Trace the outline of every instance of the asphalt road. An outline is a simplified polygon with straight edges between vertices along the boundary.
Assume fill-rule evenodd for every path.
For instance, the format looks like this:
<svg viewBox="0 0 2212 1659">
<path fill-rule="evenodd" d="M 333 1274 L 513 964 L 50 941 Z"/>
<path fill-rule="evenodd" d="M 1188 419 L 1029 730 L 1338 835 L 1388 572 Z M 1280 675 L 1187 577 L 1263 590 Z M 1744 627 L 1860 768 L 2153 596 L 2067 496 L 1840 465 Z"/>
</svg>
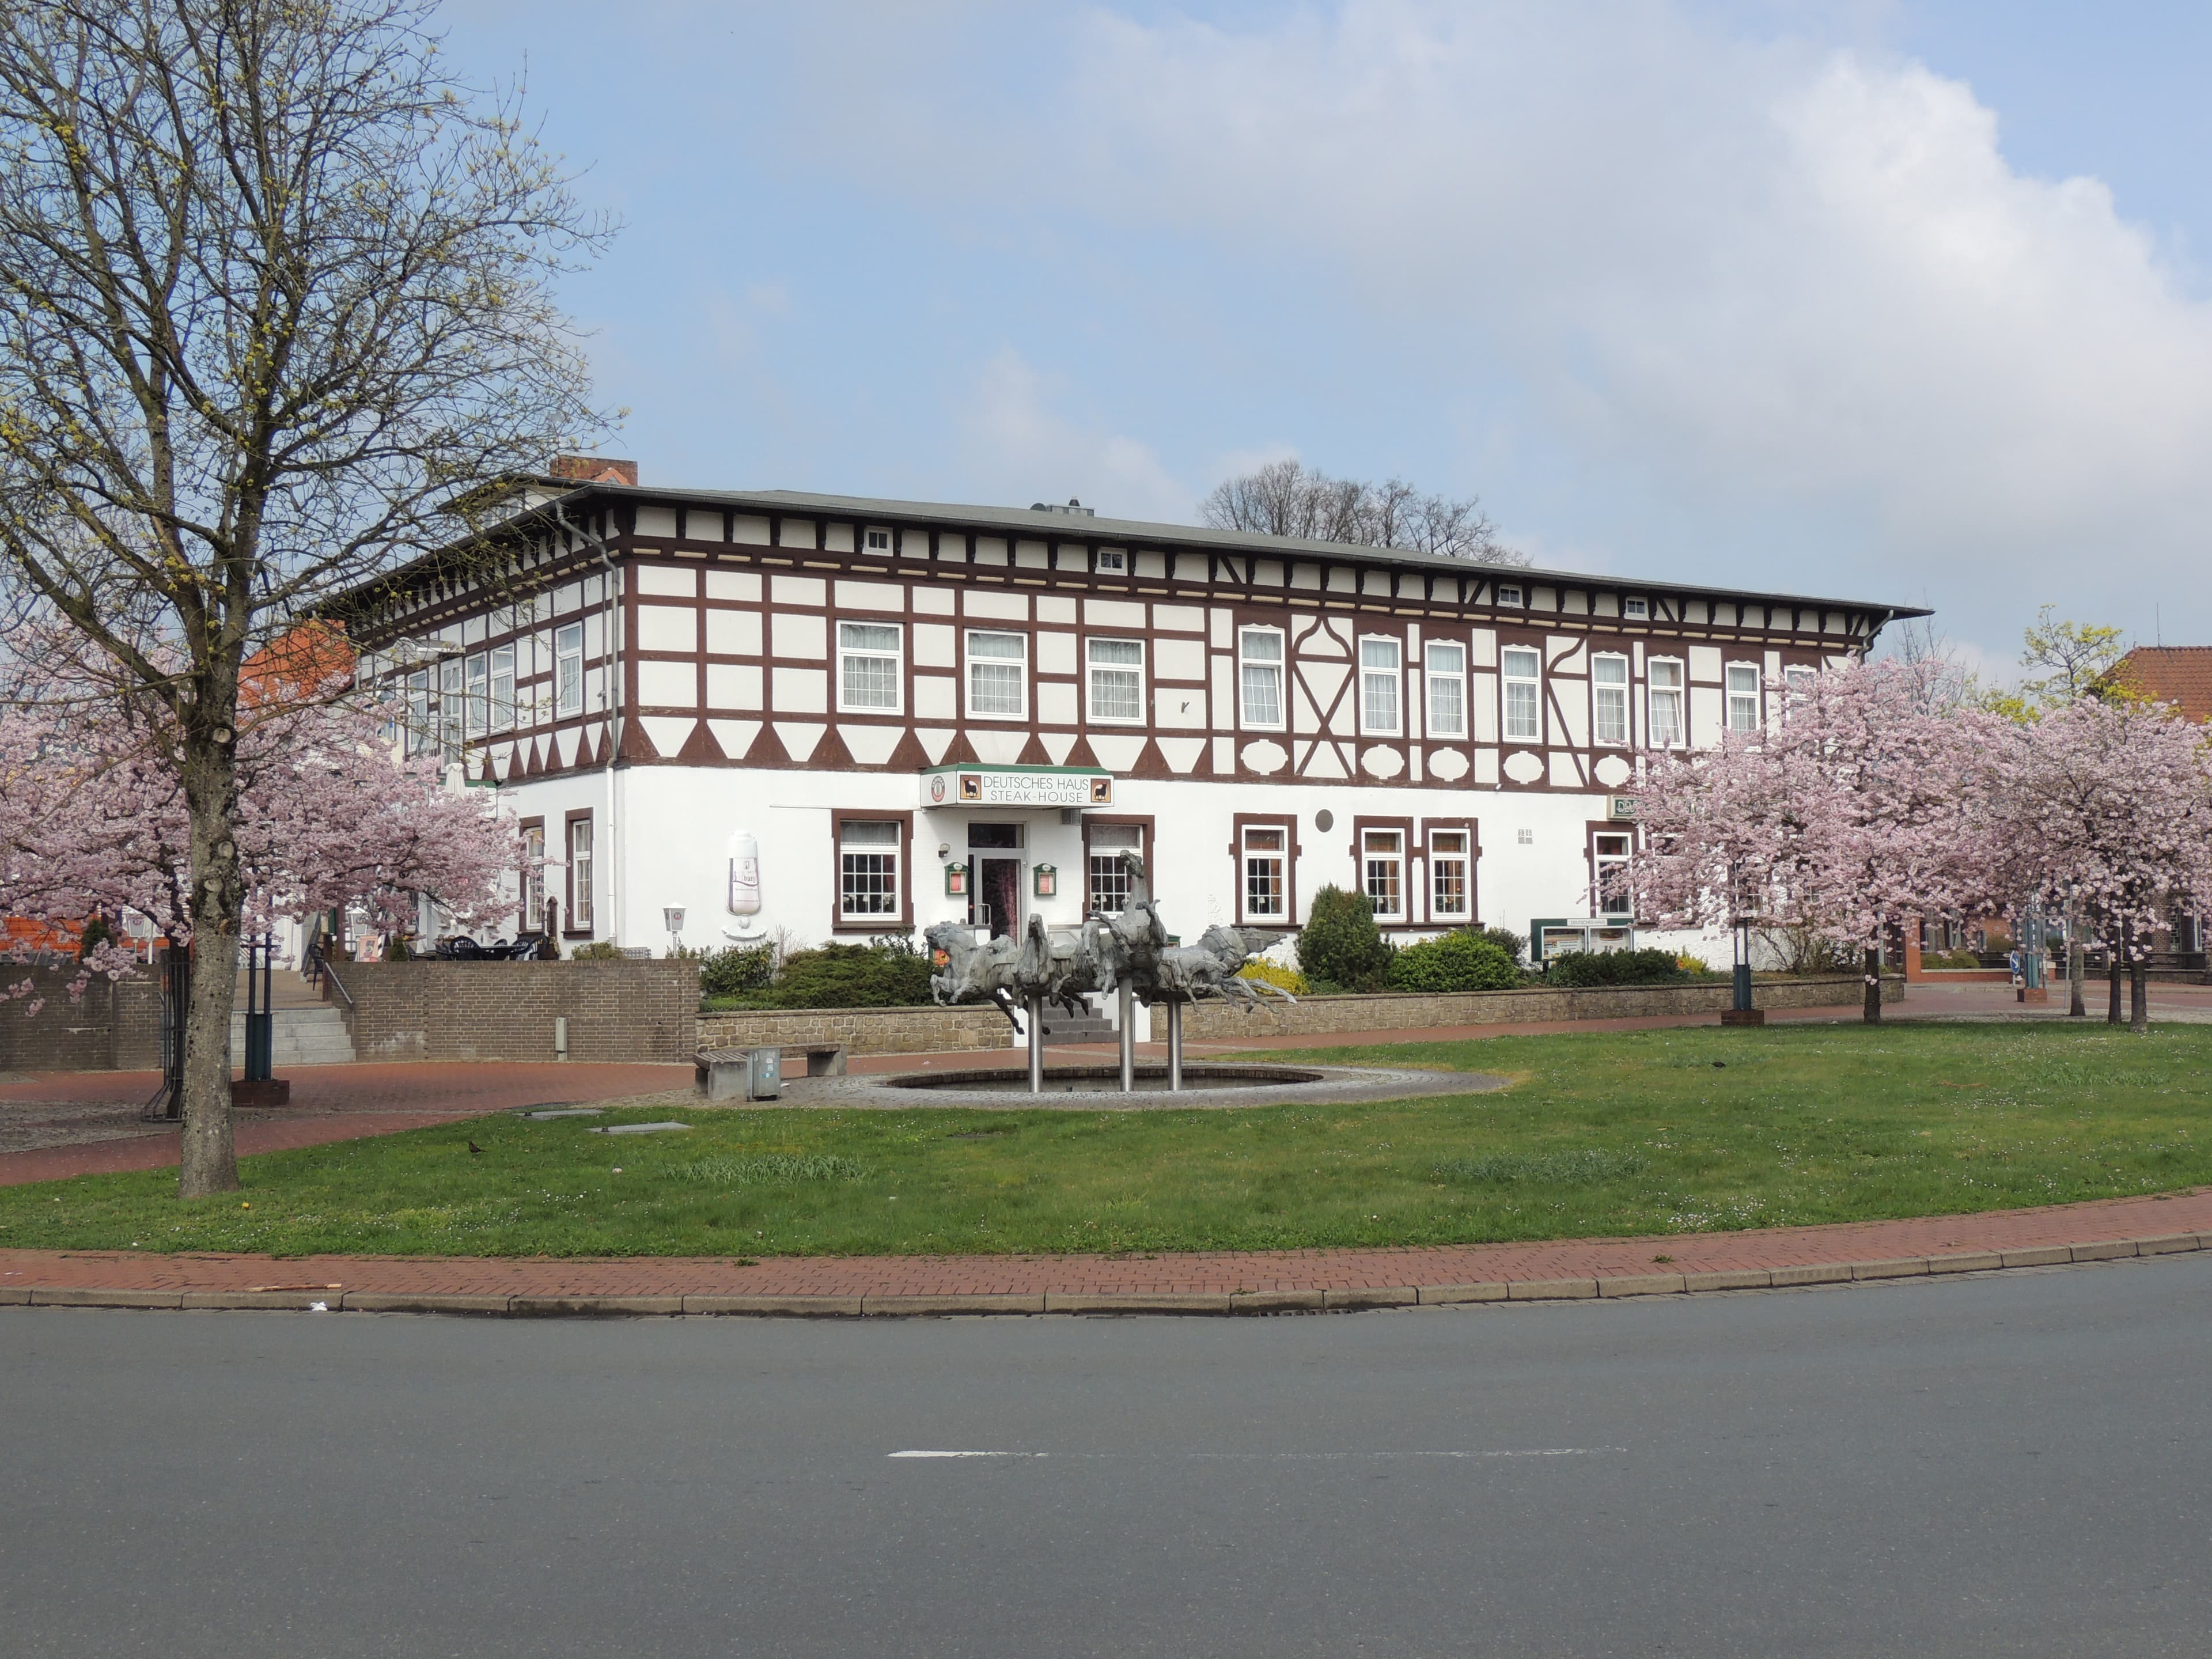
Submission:
<svg viewBox="0 0 2212 1659">
<path fill-rule="evenodd" d="M 1429 1310 L 1281 1319 L 501 1322 L 387 1316 L 0 1310 L 0 1650 L 10 1656 L 1097 1655 L 2204 1655 L 2212 1651 L 2212 1259 L 2193 1256 L 1967 1279 L 1661 1301 Z"/>
</svg>

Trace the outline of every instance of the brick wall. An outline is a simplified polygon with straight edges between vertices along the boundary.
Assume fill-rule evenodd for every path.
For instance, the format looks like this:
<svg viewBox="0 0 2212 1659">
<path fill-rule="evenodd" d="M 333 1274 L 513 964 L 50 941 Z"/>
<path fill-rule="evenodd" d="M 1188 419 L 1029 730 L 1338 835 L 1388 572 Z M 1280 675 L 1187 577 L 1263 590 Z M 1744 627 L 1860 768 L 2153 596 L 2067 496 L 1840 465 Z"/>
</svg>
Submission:
<svg viewBox="0 0 2212 1659">
<path fill-rule="evenodd" d="M 836 1042 L 845 1045 L 849 1054 L 914 1054 L 1010 1047 L 1012 1027 L 994 1005 L 936 1006 L 716 1012 L 698 1016 L 698 1040 L 700 1048 L 745 1048 Z"/>
<path fill-rule="evenodd" d="M 550 1060 L 556 1058 L 555 1020 L 567 1018 L 568 1059 L 578 1061 L 690 1061 L 697 1045 L 698 965 L 696 962 L 623 961 L 338 963 L 331 969 L 352 1000 L 333 992 L 329 1000 L 343 1012 L 359 1060 Z"/>
<path fill-rule="evenodd" d="M 1716 1012 L 1732 1006 L 1732 987 L 1726 979 L 1686 985 L 1520 989 L 1465 994 L 1395 994 L 1301 997 L 1295 1007 L 1269 996 L 1259 1012 L 1242 1013 L 1218 1000 L 1187 1007 L 1182 1025 L 1186 1040 L 1232 1040 L 1240 1036 L 1301 1035 Z M 1767 1011 L 1860 1003 L 1864 981 L 1855 975 L 1757 983 L 1754 1004 Z M 1151 1010 L 1152 1041 L 1166 1041 L 1166 1011 L 1160 1006 Z M 1884 1002 L 1902 1001 L 1905 989 L 1902 979 L 1884 978 Z"/>
<path fill-rule="evenodd" d="M 117 982 L 96 976 L 76 1000 L 68 994 L 76 971 L 72 968 L 25 968 L 0 963 L 0 981 L 11 988 L 28 979 L 33 987 L 28 995 L 0 1003 L 0 1072 L 18 1072 L 157 1069 L 160 1064 L 161 1012 L 158 979 L 150 972 Z M 30 1001 L 44 999 L 37 1014 L 25 1014 Z"/>
</svg>

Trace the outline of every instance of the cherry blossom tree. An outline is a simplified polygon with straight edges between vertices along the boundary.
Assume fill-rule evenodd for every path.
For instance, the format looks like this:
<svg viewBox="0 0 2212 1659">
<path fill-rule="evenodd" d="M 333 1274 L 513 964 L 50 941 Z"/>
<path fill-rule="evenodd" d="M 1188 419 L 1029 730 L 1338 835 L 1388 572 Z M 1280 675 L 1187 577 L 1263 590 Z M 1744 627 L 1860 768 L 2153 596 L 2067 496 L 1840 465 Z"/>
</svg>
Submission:
<svg viewBox="0 0 2212 1659">
<path fill-rule="evenodd" d="M 2051 708 L 2021 727 L 2006 750 L 2002 789 L 2006 829 L 2002 877 L 2020 896 L 2057 908 L 2077 907 L 2101 930 L 2114 969 L 2108 1021 L 2119 1023 L 2119 974 L 2124 963 L 2130 979 L 2130 1024 L 2142 1031 L 2148 1018 L 2145 969 L 2152 940 L 2177 904 L 2212 905 L 2212 753 L 2204 728 L 2186 723 L 2167 705 L 2083 698 Z"/>
<path fill-rule="evenodd" d="M 1943 708 L 1925 682 L 1931 665 L 1894 661 L 1837 665 L 1800 684 L 1771 687 L 1776 717 L 1767 731 L 1728 733 L 1717 751 L 1652 757 L 1636 790 L 1644 848 L 1631 869 L 1639 910 L 1672 926 L 1726 926 L 1738 916 L 1756 915 L 1764 924 L 1803 927 L 1863 954 L 1867 1021 L 1881 1019 L 1880 951 L 1885 933 L 1917 916 L 1962 913 L 1988 902 L 1995 873 L 1990 794 L 2006 723 L 1978 709 Z"/>
</svg>

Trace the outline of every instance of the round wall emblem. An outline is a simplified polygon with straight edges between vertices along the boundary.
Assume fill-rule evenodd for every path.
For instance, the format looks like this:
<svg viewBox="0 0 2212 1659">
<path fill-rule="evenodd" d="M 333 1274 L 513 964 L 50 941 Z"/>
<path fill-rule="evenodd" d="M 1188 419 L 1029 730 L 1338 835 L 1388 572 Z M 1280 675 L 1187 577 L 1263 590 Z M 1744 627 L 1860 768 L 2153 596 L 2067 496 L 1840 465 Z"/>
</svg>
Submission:
<svg viewBox="0 0 2212 1659">
<path fill-rule="evenodd" d="M 941 774 L 933 775 L 930 784 L 930 793 L 933 802 L 941 804 L 946 797 L 947 789 L 945 776 Z"/>
</svg>

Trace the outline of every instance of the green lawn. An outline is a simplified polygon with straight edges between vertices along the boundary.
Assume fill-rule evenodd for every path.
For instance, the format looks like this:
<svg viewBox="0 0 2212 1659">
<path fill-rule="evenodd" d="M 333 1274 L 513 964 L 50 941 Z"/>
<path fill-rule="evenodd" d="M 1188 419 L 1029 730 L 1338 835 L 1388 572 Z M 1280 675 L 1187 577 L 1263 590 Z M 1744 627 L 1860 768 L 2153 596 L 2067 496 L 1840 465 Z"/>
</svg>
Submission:
<svg viewBox="0 0 2212 1659">
<path fill-rule="evenodd" d="M 243 1194 L 180 1205 L 168 1170 L 0 1189 L 0 1246 L 455 1255 L 724 1255 L 1180 1250 L 1462 1242 L 1730 1229 L 2031 1206 L 2212 1184 L 2211 1026 L 2160 1026 L 2142 1038 L 2095 1026 L 1898 1024 L 1590 1034 L 1346 1049 L 1305 1057 L 1495 1072 L 1517 1079 L 1507 1091 L 1365 1106 L 1119 1113 L 951 1109 L 689 1111 L 690 1133 L 630 1138 L 588 1134 L 585 1121 L 498 1119 L 246 1159 Z M 672 1116 L 666 1107 L 598 1121 Z"/>
</svg>

